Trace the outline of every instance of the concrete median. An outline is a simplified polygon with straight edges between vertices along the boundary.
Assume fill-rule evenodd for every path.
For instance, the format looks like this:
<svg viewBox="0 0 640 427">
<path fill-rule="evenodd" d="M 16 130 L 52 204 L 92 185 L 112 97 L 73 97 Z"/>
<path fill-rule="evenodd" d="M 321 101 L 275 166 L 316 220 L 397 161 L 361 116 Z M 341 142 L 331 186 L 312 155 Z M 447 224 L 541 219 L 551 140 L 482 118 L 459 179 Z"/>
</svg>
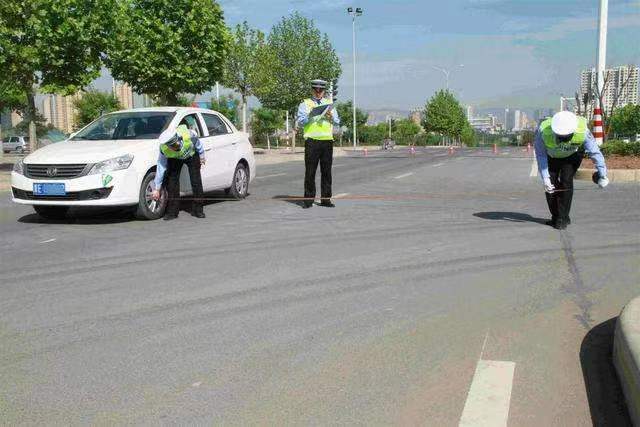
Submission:
<svg viewBox="0 0 640 427">
<path fill-rule="evenodd" d="M 631 300 L 623 310 L 617 321 L 614 340 L 613 359 L 614 365 L 622 386 L 630 416 L 634 425 L 640 425 L 640 297 Z"/>
</svg>

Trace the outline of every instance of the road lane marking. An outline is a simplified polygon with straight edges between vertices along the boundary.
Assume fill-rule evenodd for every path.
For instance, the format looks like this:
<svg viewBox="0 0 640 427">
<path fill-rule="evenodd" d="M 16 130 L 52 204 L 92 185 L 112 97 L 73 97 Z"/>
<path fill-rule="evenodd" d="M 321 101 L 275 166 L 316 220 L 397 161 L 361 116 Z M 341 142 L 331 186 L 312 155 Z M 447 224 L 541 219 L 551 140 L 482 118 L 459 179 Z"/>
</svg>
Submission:
<svg viewBox="0 0 640 427">
<path fill-rule="evenodd" d="M 283 176 L 288 175 L 285 173 L 279 173 L 277 174 L 265 175 L 256 177 L 256 179 L 263 179 L 267 178 Z"/>
<path fill-rule="evenodd" d="M 537 161 L 534 157 L 534 159 L 532 163 L 530 173 L 530 177 L 534 177 L 538 176 L 538 168 Z"/>
<path fill-rule="evenodd" d="M 56 241 L 56 238 L 51 238 L 53 239 L 50 239 L 39 242 L 40 244 L 53 242 Z"/>
<path fill-rule="evenodd" d="M 444 165 L 444 163 L 440 163 L 433 165 L 433 167 L 440 167 Z"/>
<path fill-rule="evenodd" d="M 504 361 L 479 360 L 476 369 L 459 424 L 459 426 L 507 426 L 515 365 L 515 362 Z"/>
<path fill-rule="evenodd" d="M 334 199 L 339 199 L 347 196 L 351 193 L 340 193 L 336 195 L 335 194 Z"/>
<path fill-rule="evenodd" d="M 408 172 L 410 173 L 407 173 L 394 177 L 394 179 L 400 179 L 410 176 L 414 174 L 413 172 Z"/>
</svg>

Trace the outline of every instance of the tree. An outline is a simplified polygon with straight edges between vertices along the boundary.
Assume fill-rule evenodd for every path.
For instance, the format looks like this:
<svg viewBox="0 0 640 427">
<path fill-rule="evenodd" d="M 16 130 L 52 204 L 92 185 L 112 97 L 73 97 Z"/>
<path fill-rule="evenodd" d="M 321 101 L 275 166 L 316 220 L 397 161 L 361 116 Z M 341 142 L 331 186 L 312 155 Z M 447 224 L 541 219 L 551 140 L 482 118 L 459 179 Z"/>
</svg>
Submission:
<svg viewBox="0 0 640 427">
<path fill-rule="evenodd" d="M 603 82 L 601 90 L 598 86 L 598 82 L 601 74 L 597 73 L 592 85 L 589 89 L 592 99 L 597 101 L 602 110 L 602 116 L 604 135 L 603 142 L 605 142 L 610 130 L 610 116 L 616 109 L 621 98 L 627 91 L 627 87 L 631 81 L 632 73 L 628 73 L 620 82 L 615 82 L 616 74 L 616 70 L 606 70 L 603 74 Z M 611 103 L 606 103 L 607 95 L 612 95 L 610 99 Z M 631 65 L 629 68 L 633 68 Z"/>
<path fill-rule="evenodd" d="M 75 119 L 75 125 L 76 129 L 80 129 L 102 115 L 122 108 L 117 97 L 110 93 L 106 93 L 92 89 L 86 92 L 79 98 L 74 101 L 74 106 L 76 110 Z"/>
<path fill-rule="evenodd" d="M 154 97 L 161 103 L 177 105 L 183 93 L 199 94 L 209 89 L 222 78 L 224 60 L 227 50 L 229 37 L 220 6 L 213 0 L 122 0 L 123 17 L 118 25 L 118 30 L 108 46 L 106 62 L 114 78 L 128 83 L 138 93 L 145 93 Z"/>
<path fill-rule="evenodd" d="M 425 116 L 423 122 L 424 129 L 428 132 L 435 132 L 451 138 L 459 138 L 465 128 L 468 124 L 464 110 L 452 93 L 447 90 L 440 90 L 430 99 L 425 108 Z"/>
<path fill-rule="evenodd" d="M 45 119 L 40 113 L 36 112 L 35 116 L 30 119 L 25 119 L 18 123 L 14 128 L 15 134 L 20 135 L 27 135 L 29 131 L 29 126 L 31 122 L 34 122 L 36 126 L 36 135 L 38 138 L 42 137 L 47 134 L 48 131 L 54 129 L 53 125 L 47 124 Z"/>
<path fill-rule="evenodd" d="M 0 1 L 0 66 L 4 78 L 10 82 L 10 87 L 25 93 L 26 103 L 24 107 L 25 119 L 32 120 L 36 115 L 34 89 L 37 85 L 45 92 L 66 95 L 74 93 L 99 76 L 101 68 L 101 54 L 118 15 L 114 13 L 116 0 L 22 0 L 17 2 L 7 1 Z"/>
<path fill-rule="evenodd" d="M 344 134 L 345 137 L 351 140 L 353 133 L 353 104 L 351 100 L 345 103 L 338 103 L 336 107 L 342 126 L 347 128 Z M 356 107 L 356 115 L 357 135 L 365 136 L 360 133 L 363 132 L 369 115 L 364 111 Z M 361 139 L 367 141 L 363 138 L 358 138 Z"/>
<path fill-rule="evenodd" d="M 288 111 L 293 115 L 300 102 L 310 95 L 310 80 L 319 78 L 330 82 L 341 75 L 341 68 L 339 59 L 327 35 L 320 32 L 315 26 L 313 21 L 304 17 L 296 12 L 288 17 L 284 18 L 272 28 L 267 40 L 266 48 L 260 56 L 260 68 L 262 76 L 260 83 L 254 89 L 256 94 L 263 106 L 274 109 Z"/>
<path fill-rule="evenodd" d="M 265 36 L 261 31 L 250 28 L 246 21 L 237 25 L 231 35 L 231 43 L 225 63 L 224 76 L 223 82 L 225 86 L 235 89 L 241 95 L 242 105 L 242 129 L 245 133 L 247 129 L 247 99 L 254 94 L 254 85 L 260 85 L 265 75 L 265 71 L 261 67 L 265 65 L 266 61 L 261 61 L 264 55 L 268 54 L 265 48 Z"/>
<path fill-rule="evenodd" d="M 616 110 L 611 117 L 610 122 L 610 132 L 617 136 L 635 136 L 636 134 L 640 134 L 640 105 L 628 105 Z"/>
<path fill-rule="evenodd" d="M 252 134 L 255 142 L 264 138 L 269 146 L 269 138 L 282 125 L 284 118 L 283 111 L 269 109 L 262 107 L 253 110 L 253 115 L 251 123 Z"/>
<path fill-rule="evenodd" d="M 239 127 L 238 113 L 238 109 L 237 107 L 239 103 L 238 100 L 231 95 L 221 97 L 219 102 L 214 97 L 211 101 L 212 109 L 222 114 L 234 124 L 234 126 Z"/>
<path fill-rule="evenodd" d="M 407 119 L 401 119 L 392 121 L 392 138 L 399 144 L 411 144 L 414 142 L 415 136 L 421 132 L 421 127 L 417 124 L 411 120 Z"/>
</svg>

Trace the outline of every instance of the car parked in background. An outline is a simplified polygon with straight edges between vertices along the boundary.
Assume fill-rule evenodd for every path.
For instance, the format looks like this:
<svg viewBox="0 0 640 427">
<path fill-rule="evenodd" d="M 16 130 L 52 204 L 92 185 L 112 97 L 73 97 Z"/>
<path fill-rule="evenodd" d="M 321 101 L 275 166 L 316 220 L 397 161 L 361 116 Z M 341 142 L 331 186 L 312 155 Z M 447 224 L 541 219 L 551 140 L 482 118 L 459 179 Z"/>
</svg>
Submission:
<svg viewBox="0 0 640 427">
<path fill-rule="evenodd" d="M 21 154 L 27 152 L 29 149 L 29 137 L 21 136 L 10 136 L 12 137 L 7 137 L 2 140 L 2 148 L 4 153 L 17 152 Z"/>
<path fill-rule="evenodd" d="M 16 163 L 11 178 L 13 201 L 20 204 L 32 205 L 38 214 L 47 218 L 63 218 L 71 206 L 134 206 L 138 217 L 145 219 L 156 219 L 163 216 L 167 200 L 165 191 L 157 203 L 150 197 L 155 189 L 154 180 L 161 139 L 175 132 L 179 124 L 188 119 L 201 140 L 205 151 L 206 163 L 201 172 L 204 191 L 224 190 L 234 198 L 241 199 L 248 195 L 248 187 L 255 174 L 255 161 L 251 144 L 246 133 L 238 131 L 228 119 L 219 113 L 208 109 L 177 107 L 158 107 L 120 111 L 104 115 L 71 136 L 68 140 L 43 147 Z M 180 178 L 181 194 L 192 193 L 187 167 L 183 167 Z"/>
</svg>

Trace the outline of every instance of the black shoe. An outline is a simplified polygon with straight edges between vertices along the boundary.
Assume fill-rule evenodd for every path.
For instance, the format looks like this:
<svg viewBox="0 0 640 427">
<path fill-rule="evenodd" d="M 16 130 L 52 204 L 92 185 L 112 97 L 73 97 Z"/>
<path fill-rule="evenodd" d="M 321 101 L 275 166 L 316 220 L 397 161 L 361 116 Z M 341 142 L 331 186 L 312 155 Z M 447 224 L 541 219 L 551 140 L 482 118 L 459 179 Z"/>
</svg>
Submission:
<svg viewBox="0 0 640 427">
<path fill-rule="evenodd" d="M 544 223 L 547 225 L 555 228 L 556 224 L 556 221 L 554 220 L 548 220 Z"/>
<path fill-rule="evenodd" d="M 560 230 L 565 230 L 567 227 L 567 223 L 564 221 L 558 221 L 554 226 L 555 229 Z"/>
<path fill-rule="evenodd" d="M 206 218 L 206 216 L 204 212 L 202 211 L 198 211 L 193 213 L 192 212 L 192 216 L 202 219 L 202 218 Z"/>
<path fill-rule="evenodd" d="M 320 206 L 324 207 L 333 208 L 335 207 L 335 204 L 330 201 L 324 201 L 320 203 Z"/>
<path fill-rule="evenodd" d="M 305 202 L 302 206 L 303 209 L 308 209 L 312 207 L 314 205 L 311 203 L 307 203 Z"/>
<path fill-rule="evenodd" d="M 571 225 L 571 220 L 568 216 L 565 221 L 565 222 L 567 226 L 570 225 Z"/>
<path fill-rule="evenodd" d="M 177 219 L 178 216 L 176 215 L 165 215 L 163 218 L 163 220 L 168 221 L 172 220 Z"/>
</svg>

